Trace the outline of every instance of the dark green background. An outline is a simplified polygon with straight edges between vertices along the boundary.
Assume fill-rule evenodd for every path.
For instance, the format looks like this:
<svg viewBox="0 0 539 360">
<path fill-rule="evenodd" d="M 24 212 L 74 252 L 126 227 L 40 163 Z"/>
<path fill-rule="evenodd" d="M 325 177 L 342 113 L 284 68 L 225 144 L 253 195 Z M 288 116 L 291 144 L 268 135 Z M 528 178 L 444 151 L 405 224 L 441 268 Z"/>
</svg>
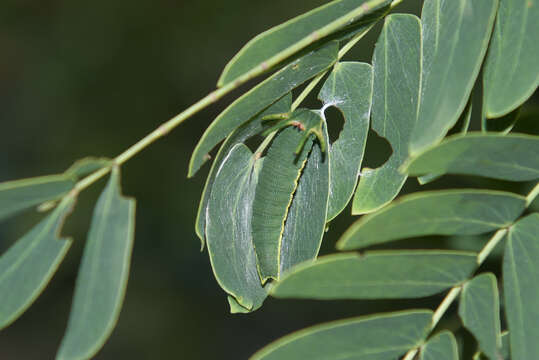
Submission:
<svg viewBox="0 0 539 360">
<path fill-rule="evenodd" d="M 208 1 L 136 0 L 131 1 L 1 0 L 0 5 L 0 181 L 61 172 L 75 160 L 89 155 L 114 157 L 156 127 L 212 90 L 224 65 L 244 43 L 259 32 L 326 2 L 322 0 L 249 0 Z M 194 117 L 123 166 L 124 192 L 138 200 L 135 246 L 127 295 L 117 328 L 96 359 L 244 359 L 268 342 L 294 330 L 319 322 L 377 311 L 435 305 L 440 297 L 411 302 L 365 301 L 328 302 L 268 300 L 262 309 L 251 315 L 229 315 L 225 296 L 214 280 L 206 252 L 201 253 L 193 224 L 208 165 L 193 179 L 186 179 L 189 156 L 205 127 L 240 91 Z M 74 243 L 59 271 L 38 301 L 14 324 L 0 333 L 0 360 L 53 359 L 66 325 L 76 273 L 93 205 L 103 185 L 103 180 L 82 194 L 75 212 L 70 218 L 62 234 L 74 237 Z M 0 250 L 4 250 L 41 217 L 32 212 L 0 224 Z M 509 188 L 507 183 L 452 177 L 435 183 L 428 188 L 447 186 Z M 325 239 L 323 252 L 332 251 L 335 241 L 352 219 L 348 212 L 335 221 Z M 372 53 L 374 34 L 361 42 L 350 59 L 368 60 Z M 385 155 L 374 139 L 370 137 L 367 164 L 379 164 Z M 408 9 L 418 12 L 419 0 L 407 0 Z M 415 180 L 410 180 L 405 191 L 417 189 Z M 429 245 L 424 242 L 415 246 L 442 247 L 441 241 Z M 511 188 L 519 192 L 526 191 L 526 186 Z"/>
</svg>

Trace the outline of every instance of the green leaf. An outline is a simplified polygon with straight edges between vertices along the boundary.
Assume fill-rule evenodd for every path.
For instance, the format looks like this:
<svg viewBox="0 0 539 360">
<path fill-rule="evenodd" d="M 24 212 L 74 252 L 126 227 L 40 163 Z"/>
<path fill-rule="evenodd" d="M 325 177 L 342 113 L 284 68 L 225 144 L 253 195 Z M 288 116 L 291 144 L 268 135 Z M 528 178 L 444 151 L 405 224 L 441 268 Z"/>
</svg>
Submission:
<svg viewBox="0 0 539 360">
<path fill-rule="evenodd" d="M 510 358 L 510 337 L 508 332 L 506 331 L 502 333 L 501 338 L 502 345 L 501 354 L 503 359 L 505 360 L 509 360 Z"/>
<path fill-rule="evenodd" d="M 496 277 L 492 273 L 487 273 L 476 276 L 468 282 L 464 284 L 462 291 L 459 307 L 459 315 L 465 327 L 472 333 L 479 343 L 479 348 L 491 359 L 499 359 L 501 344 L 501 333 L 499 299 Z"/>
<path fill-rule="evenodd" d="M 512 133 L 506 135 L 495 133 L 471 133 L 467 135 L 457 135 L 449 137 L 441 143 L 429 149 L 403 166 L 403 170 L 410 175 L 418 175 L 430 173 L 444 174 L 448 173 L 484 176 L 493 178 L 517 181 L 525 181 L 539 178 L 539 136 Z"/>
<path fill-rule="evenodd" d="M 430 338 L 426 344 L 422 346 L 420 356 L 420 360 L 457 360 L 459 359 L 457 343 L 455 337 L 451 332 L 447 331 L 443 331 Z"/>
<path fill-rule="evenodd" d="M 502 331 L 502 347 L 500 351 L 501 358 L 493 358 L 496 360 L 511 360 L 511 357 L 509 347 L 509 333 L 508 331 L 504 331 L 503 333 Z M 474 354 L 473 360 L 486 360 L 488 359 L 485 355 L 478 351 Z"/>
<path fill-rule="evenodd" d="M 98 170 L 104 167 L 109 165 L 111 163 L 111 159 L 106 158 L 102 157 L 88 157 L 78 160 L 70 167 L 66 170 L 65 174 L 75 178 L 81 178 Z"/>
<path fill-rule="evenodd" d="M 71 197 L 66 197 L 55 210 L 9 248 L 0 258 L 0 329 L 9 325 L 14 321 L 28 308 L 44 289 L 59 266 L 71 244 L 71 239 L 58 238 L 65 219 L 72 209 L 75 200 Z"/>
<path fill-rule="evenodd" d="M 422 15 L 423 53 L 421 85 L 421 101 L 417 121 L 413 130 L 410 146 L 410 153 L 415 156 L 425 148 L 439 142 L 456 122 L 465 107 L 478 74 L 487 48 L 495 17 L 498 0 L 426 0 L 423 6 Z"/>
<path fill-rule="evenodd" d="M 113 168 L 110 180 L 100 196 L 95 208 L 79 271 L 70 315 L 67 328 L 58 353 L 56 359 L 60 360 L 77 359 L 88 359 L 94 356 L 104 344 L 116 325 L 120 312 L 127 285 L 134 234 L 135 210 L 135 200 L 123 197 L 121 193 L 119 168 Z"/>
<path fill-rule="evenodd" d="M 380 17 L 365 19 L 366 15 L 370 14 L 374 11 L 390 4 L 391 0 L 368 1 L 364 0 L 337 0 L 317 8 L 270 29 L 260 34 L 247 43 L 232 59 L 226 66 L 218 82 L 219 87 L 231 82 L 260 66 L 269 70 L 268 61 L 295 46 L 300 42 L 304 42 L 300 49 L 326 36 L 330 26 L 333 30 L 330 33 L 341 29 L 350 23 L 350 20 L 354 21 L 360 19 L 365 20 L 368 27 Z M 354 17 L 350 18 L 351 12 L 360 12 Z"/>
<path fill-rule="evenodd" d="M 448 190 L 424 192 L 408 195 L 375 213 L 364 216 L 354 223 L 343 235 L 337 244 L 337 248 L 342 250 L 355 249 L 399 239 L 418 236 L 431 235 L 471 235 L 483 233 L 499 229 L 510 225 L 525 210 L 525 198 L 515 194 L 506 192 L 486 190 Z"/>
<path fill-rule="evenodd" d="M 486 117 L 491 118 L 499 117 L 508 113 L 515 109 L 532 95 L 539 83 L 539 43 L 536 38 L 539 33 L 539 3 L 535 0 L 500 0 L 496 22 L 485 65 L 484 78 L 484 105 L 486 109 Z"/>
<path fill-rule="evenodd" d="M 224 110 L 212 123 L 206 130 L 197 145 L 190 160 L 188 177 L 192 177 L 208 158 L 208 152 L 218 143 L 229 135 L 234 130 L 296 87 L 331 66 L 337 60 L 338 42 L 330 42 L 325 46 L 294 61 L 240 97 Z"/>
<path fill-rule="evenodd" d="M 247 314 L 257 309 L 254 309 L 250 310 L 239 304 L 233 296 L 227 296 L 227 300 L 229 304 L 231 314 Z"/>
<path fill-rule="evenodd" d="M 280 270 L 283 230 L 290 205 L 300 177 L 313 143 L 311 136 L 299 154 L 295 153 L 297 147 L 304 137 L 304 132 L 293 126 L 289 126 L 277 134 L 266 155 L 257 186 L 253 206 L 252 228 L 254 245 L 261 279 L 263 283 L 269 278 L 278 279 Z M 321 118 L 318 114 L 309 110 L 303 109 L 294 112 L 292 119 L 297 119 L 297 121 L 308 120 L 314 117 Z"/>
<path fill-rule="evenodd" d="M 319 143 L 315 143 L 308 158 L 300 178 L 289 209 L 285 223 L 281 242 L 279 272 L 278 277 L 293 266 L 304 261 L 315 259 L 319 252 L 326 225 L 326 218 L 329 198 L 330 162 L 328 154 L 322 153 Z M 330 143 L 325 127 L 324 136 L 326 143 Z"/>
<path fill-rule="evenodd" d="M 473 253 L 449 251 L 380 251 L 368 252 L 364 255 L 352 254 L 342 254 L 326 256 L 321 258 L 314 262 L 300 265 L 294 268 L 271 289 L 271 295 L 277 297 L 284 297 L 324 299 L 380 299 L 417 298 L 432 295 L 445 290 L 467 279 L 476 268 L 476 257 Z"/>
<path fill-rule="evenodd" d="M 307 328 L 286 336 L 270 344 L 252 356 L 250 360 L 290 360 L 305 359 L 316 360 L 339 359 L 370 360 L 382 360 L 395 359 L 410 349 L 416 347 L 428 334 L 432 318 L 432 312 L 427 310 L 414 310 L 341 320 Z"/>
<path fill-rule="evenodd" d="M 227 137 L 220 148 L 212 165 L 205 184 L 198 210 L 197 215 L 195 230 L 201 241 L 202 248 L 204 247 L 205 237 L 206 210 L 213 184 L 215 180 L 216 173 L 232 148 L 237 144 L 242 143 L 252 136 L 262 133 L 268 127 L 262 119 L 267 115 L 284 113 L 289 112 L 292 104 L 292 98 L 291 93 L 289 93 L 260 114 L 245 124 L 240 127 Z"/>
<path fill-rule="evenodd" d="M 471 121 L 472 110 L 472 106 L 473 102 L 471 97 L 468 102 L 468 103 L 464 112 L 461 116 L 460 123 L 462 119 L 462 126 L 460 132 L 463 135 L 467 133 L 469 129 Z M 443 175 L 437 174 L 430 173 L 430 174 L 423 175 L 418 177 L 418 182 L 422 185 L 429 183 L 437 179 Z"/>
<path fill-rule="evenodd" d="M 419 19 L 415 16 L 406 14 L 395 14 L 386 17 L 382 32 L 376 44 L 373 59 L 374 80 L 373 84 L 372 127 L 378 134 L 388 140 L 393 150 L 391 157 L 384 165 L 374 170 L 363 168 L 359 183 L 353 200 L 352 213 L 357 214 L 369 213 L 380 208 L 395 198 L 404 183 L 406 176 L 398 172 L 398 168 L 408 156 L 408 143 L 411 136 L 411 131 L 416 121 L 418 101 L 420 89 L 421 33 L 421 27 Z"/>
<path fill-rule="evenodd" d="M 503 278 L 505 309 L 509 331 L 511 354 L 511 358 L 515 360 L 526 359 L 534 359 L 539 353 L 539 326 L 539 313 L 537 309 L 537 299 L 539 299 L 539 255 L 539 213 L 534 213 L 523 218 L 509 228 L 503 262 Z"/>
<path fill-rule="evenodd" d="M 331 179 L 330 184 L 330 199 L 327 218 L 327 222 L 336 217 L 346 206 L 350 200 L 357 183 L 359 171 L 363 157 L 369 126 L 369 122 L 372 99 L 372 68 L 369 64 L 356 62 L 342 62 L 337 63 L 322 88 L 318 97 L 324 103 L 324 108 L 333 106 L 340 110 L 345 120 L 344 126 L 337 140 L 332 144 L 329 152 L 331 157 L 330 172 Z"/>
<path fill-rule="evenodd" d="M 260 307 L 267 295 L 259 279 L 251 231 L 251 223 L 252 207 L 259 174 L 263 159 L 256 160 L 252 153 L 245 145 L 240 143 L 233 146 L 217 169 L 206 212 L 206 231 L 208 250 L 214 274 L 220 286 L 230 295 L 229 300 L 231 307 L 231 312 L 246 312 L 253 311 Z"/>
<path fill-rule="evenodd" d="M 501 335 L 501 340 L 502 346 L 500 351 L 501 357 L 498 359 L 501 360 L 510 360 L 509 335 L 508 331 L 504 331 Z M 485 355 L 480 352 L 476 352 L 476 353 L 473 358 L 473 360 L 486 360 L 488 359 Z M 496 357 L 495 360 L 498 360 Z"/>
<path fill-rule="evenodd" d="M 58 199 L 69 192 L 75 186 L 75 181 L 70 176 L 64 175 L 52 175 L 0 183 L 0 220 L 4 219 L 24 210 L 38 205 L 44 202 Z"/>
</svg>

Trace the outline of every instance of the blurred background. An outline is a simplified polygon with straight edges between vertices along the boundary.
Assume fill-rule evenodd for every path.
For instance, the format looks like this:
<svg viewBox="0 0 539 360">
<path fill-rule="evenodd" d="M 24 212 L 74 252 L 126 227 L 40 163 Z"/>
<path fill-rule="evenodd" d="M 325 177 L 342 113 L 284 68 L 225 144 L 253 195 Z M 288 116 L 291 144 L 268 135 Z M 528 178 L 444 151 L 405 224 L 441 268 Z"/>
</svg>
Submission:
<svg viewBox="0 0 539 360">
<path fill-rule="evenodd" d="M 322 0 L 231 0 L 225 1 L 135 0 L 128 1 L 2 0 L 0 4 L 0 181 L 64 172 L 76 159 L 91 155 L 114 157 L 158 126 L 212 90 L 224 65 L 250 38 L 270 27 L 327 2 Z M 435 307 L 441 298 L 437 296 L 417 301 L 289 301 L 268 299 L 262 309 L 250 315 L 230 315 L 225 295 L 214 280 L 206 252 L 200 252 L 200 243 L 194 232 L 194 223 L 199 200 L 209 166 L 205 166 L 193 180 L 185 178 L 190 154 L 204 130 L 220 111 L 248 88 L 244 87 L 188 121 L 123 166 L 123 193 L 138 199 L 136 237 L 127 295 L 117 328 L 95 359 L 245 359 L 265 344 L 294 330 L 325 321 L 370 313 L 415 307 Z M 93 206 L 104 184 L 103 179 L 81 195 L 75 211 L 64 228 L 63 235 L 74 237 L 74 243 L 60 269 L 43 294 L 28 311 L 11 326 L 0 332 L 0 360 L 53 359 L 66 327 L 77 271 Z M 525 193 L 530 184 L 514 184 L 477 178 L 445 177 L 422 188 L 467 187 L 487 187 Z M 33 211 L 0 223 L 0 251 L 4 251 L 42 217 Z M 486 241 L 484 237 L 451 239 L 426 238 L 405 242 L 390 243 L 390 247 L 477 248 Z M 383 140 L 371 133 L 365 164 L 373 168 L 382 164 L 391 151 Z M 355 220 L 347 209 L 332 225 L 324 240 L 323 253 L 332 252 L 336 241 L 345 228 Z M 346 59 L 370 61 L 379 25 Z M 396 11 L 419 13 L 420 0 L 407 0 Z M 537 133 L 537 122 L 522 120 L 521 131 Z M 404 193 L 419 189 L 415 179 L 408 179 Z M 451 314 L 441 326 L 457 328 L 458 324 Z M 342 126 L 342 120 L 335 110 L 333 134 Z M 494 262 L 485 264 L 497 272 Z"/>
</svg>

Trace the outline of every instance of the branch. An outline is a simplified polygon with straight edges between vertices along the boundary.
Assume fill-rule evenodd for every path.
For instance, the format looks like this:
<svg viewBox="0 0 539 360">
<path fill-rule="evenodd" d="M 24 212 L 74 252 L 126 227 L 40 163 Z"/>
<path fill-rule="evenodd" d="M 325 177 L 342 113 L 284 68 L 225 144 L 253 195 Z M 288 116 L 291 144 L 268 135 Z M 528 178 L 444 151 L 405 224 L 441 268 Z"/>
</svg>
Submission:
<svg viewBox="0 0 539 360">
<path fill-rule="evenodd" d="M 432 332 L 449 307 L 457 298 L 462 288 L 462 283 L 452 288 L 440 304 L 434 313 L 430 329 L 430 332 Z M 477 268 L 481 265 L 491 253 L 496 246 L 504 237 L 508 231 L 508 227 L 498 230 L 490 239 L 477 256 Z M 526 197 L 526 204 L 528 207 L 539 194 L 539 181 Z M 420 346 L 419 346 L 408 351 L 402 360 L 412 360 L 418 353 Z"/>
<path fill-rule="evenodd" d="M 69 196 L 74 196 L 110 172 L 112 167 L 121 165 L 163 136 L 188 119 L 242 85 L 265 72 L 318 40 L 331 34 L 384 2 L 384 0 L 370 0 L 346 15 L 330 23 L 314 33 L 290 46 L 288 48 L 260 64 L 234 81 L 228 83 L 222 87 L 215 90 L 182 112 L 163 124 L 112 160 L 110 165 L 100 169 L 81 180 L 76 184 Z M 315 77 L 294 102 L 292 109 L 296 108 L 329 70 L 326 70 Z M 338 59 L 342 58 L 372 27 L 372 25 L 364 31 L 355 35 L 339 52 Z M 384 16 L 392 9 L 404 0 L 394 0 L 390 5 L 388 10 Z"/>
</svg>

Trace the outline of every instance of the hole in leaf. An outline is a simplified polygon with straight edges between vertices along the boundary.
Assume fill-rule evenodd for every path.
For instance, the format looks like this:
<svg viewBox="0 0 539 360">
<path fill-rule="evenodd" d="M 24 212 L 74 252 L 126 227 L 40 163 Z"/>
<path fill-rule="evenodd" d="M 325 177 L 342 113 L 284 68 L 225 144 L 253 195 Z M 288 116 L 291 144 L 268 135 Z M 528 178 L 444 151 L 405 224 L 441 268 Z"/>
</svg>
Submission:
<svg viewBox="0 0 539 360">
<path fill-rule="evenodd" d="M 381 166 L 390 158 L 393 151 L 391 146 L 387 140 L 379 135 L 370 128 L 367 139 L 366 149 L 364 158 L 363 163 L 363 167 L 367 167 L 373 169 L 377 168 Z"/>
<path fill-rule="evenodd" d="M 345 120 L 341 112 L 338 108 L 332 106 L 324 110 L 328 128 L 328 133 L 331 144 L 338 139 L 339 135 L 343 128 Z"/>
</svg>

